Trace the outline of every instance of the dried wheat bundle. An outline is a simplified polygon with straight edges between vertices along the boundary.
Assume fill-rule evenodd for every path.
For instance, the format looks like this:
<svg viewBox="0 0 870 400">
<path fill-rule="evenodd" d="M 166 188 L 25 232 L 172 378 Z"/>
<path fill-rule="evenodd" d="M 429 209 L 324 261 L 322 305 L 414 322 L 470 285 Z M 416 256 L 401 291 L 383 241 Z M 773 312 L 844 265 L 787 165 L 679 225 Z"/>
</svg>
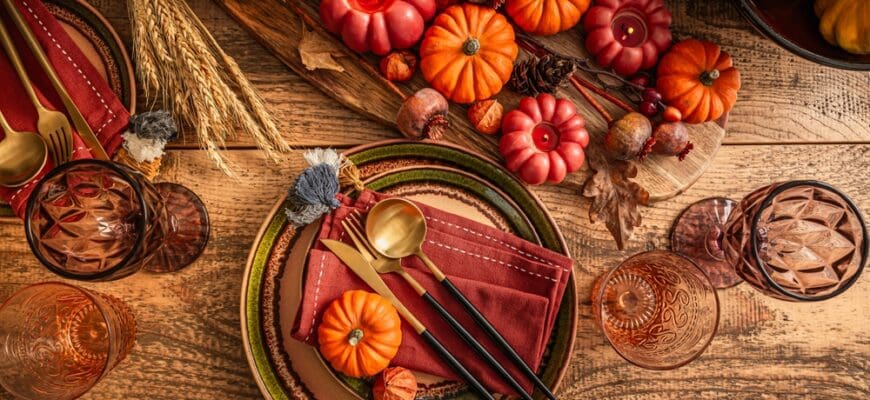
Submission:
<svg viewBox="0 0 870 400">
<path fill-rule="evenodd" d="M 154 99 L 160 97 L 168 101 L 173 113 L 195 131 L 201 145 L 220 169 L 229 175 L 233 175 L 232 170 L 220 153 L 228 137 L 240 131 L 253 137 L 258 146 L 271 159 L 277 161 L 279 152 L 288 151 L 289 147 L 280 135 L 263 102 L 234 60 L 224 52 L 207 29 L 184 0 L 127 0 L 133 34 L 133 45 L 138 74 L 147 98 Z"/>
</svg>

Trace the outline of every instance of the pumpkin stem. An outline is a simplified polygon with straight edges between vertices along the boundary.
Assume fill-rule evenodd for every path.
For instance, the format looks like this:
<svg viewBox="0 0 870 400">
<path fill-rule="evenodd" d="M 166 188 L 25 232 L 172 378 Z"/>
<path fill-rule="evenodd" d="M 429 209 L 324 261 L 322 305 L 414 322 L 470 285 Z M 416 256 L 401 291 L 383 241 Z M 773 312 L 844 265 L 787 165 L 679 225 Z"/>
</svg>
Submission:
<svg viewBox="0 0 870 400">
<path fill-rule="evenodd" d="M 359 342 L 363 339 L 364 335 L 364 333 L 362 329 L 356 328 L 349 333 L 347 338 L 348 342 L 351 346 L 355 346 L 359 344 Z"/>
<path fill-rule="evenodd" d="M 713 71 L 706 71 L 701 74 L 700 79 L 701 83 L 707 86 L 712 86 L 715 80 L 720 77 L 720 71 L 716 69 L 711 70 Z"/>
<path fill-rule="evenodd" d="M 463 52 L 468 56 L 473 56 L 479 52 L 481 47 L 479 40 L 475 38 L 470 38 L 465 41 L 463 48 Z"/>
</svg>

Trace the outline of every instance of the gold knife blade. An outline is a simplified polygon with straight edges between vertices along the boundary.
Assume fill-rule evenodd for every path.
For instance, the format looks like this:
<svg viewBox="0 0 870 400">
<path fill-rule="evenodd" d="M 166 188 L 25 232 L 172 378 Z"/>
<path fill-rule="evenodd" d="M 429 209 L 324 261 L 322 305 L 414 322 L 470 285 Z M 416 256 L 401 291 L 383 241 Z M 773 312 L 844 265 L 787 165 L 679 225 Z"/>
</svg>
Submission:
<svg viewBox="0 0 870 400">
<path fill-rule="evenodd" d="M 417 333 L 421 333 L 426 330 L 425 326 L 405 307 L 389 288 L 371 264 L 354 248 L 342 242 L 322 238 L 321 242 L 328 248 L 374 291 L 392 303 L 399 313 L 412 327 Z"/>
<path fill-rule="evenodd" d="M 63 103 L 72 120 L 76 130 L 97 159 L 104 160 L 110 160 L 101 144 L 82 114 L 69 95 L 62 83 L 44 51 L 41 47 L 35 35 L 25 21 L 19 10 L 15 5 L 12 0 L 3 0 L 4 6 L 11 15 L 13 21 L 37 60 L 48 77 Z"/>
</svg>

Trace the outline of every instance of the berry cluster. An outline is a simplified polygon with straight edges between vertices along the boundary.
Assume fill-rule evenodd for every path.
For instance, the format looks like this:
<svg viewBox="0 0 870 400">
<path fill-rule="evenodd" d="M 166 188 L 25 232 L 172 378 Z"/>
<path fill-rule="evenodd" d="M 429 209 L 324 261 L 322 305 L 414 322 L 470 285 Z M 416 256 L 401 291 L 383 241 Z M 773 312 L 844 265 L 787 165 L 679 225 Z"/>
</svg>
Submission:
<svg viewBox="0 0 870 400">
<path fill-rule="evenodd" d="M 650 77 L 645 74 L 637 74 L 628 80 L 636 89 L 640 91 L 640 101 L 638 109 L 640 113 L 650 118 L 655 118 L 661 111 L 663 120 L 670 122 L 677 122 L 681 120 L 682 116 L 679 110 L 675 107 L 669 106 L 663 102 L 661 93 L 651 84 Z"/>
</svg>

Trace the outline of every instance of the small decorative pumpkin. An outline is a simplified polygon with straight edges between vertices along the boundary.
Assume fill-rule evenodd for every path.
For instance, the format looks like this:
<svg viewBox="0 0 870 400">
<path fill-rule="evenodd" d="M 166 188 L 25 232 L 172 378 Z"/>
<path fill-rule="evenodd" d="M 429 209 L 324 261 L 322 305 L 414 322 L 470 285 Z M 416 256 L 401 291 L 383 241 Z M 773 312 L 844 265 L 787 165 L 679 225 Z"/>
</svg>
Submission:
<svg viewBox="0 0 870 400">
<path fill-rule="evenodd" d="M 685 123 L 700 123 L 717 119 L 732 109 L 741 85 L 740 73 L 733 65 L 731 56 L 714 43 L 691 39 L 676 44 L 662 59 L 657 69 L 657 88 L 666 104 L 678 108 Z"/>
<path fill-rule="evenodd" d="M 598 64 L 604 67 L 612 67 L 616 73 L 625 76 L 633 75 L 639 71 L 653 68 L 661 55 L 670 47 L 672 40 L 670 29 L 672 17 L 664 4 L 664 0 L 596 0 L 584 17 L 584 27 L 587 33 L 585 47 L 595 58 Z"/>
<path fill-rule="evenodd" d="M 401 323 L 397 312 L 390 302 L 379 295 L 359 290 L 346 291 L 327 308 L 318 329 L 318 337 L 321 355 L 337 370 L 345 375 L 358 378 L 372 376 L 385 369 L 396 354 L 402 341 Z"/>
<path fill-rule="evenodd" d="M 451 6 L 438 16 L 425 34 L 420 50 L 421 60 L 420 67 L 425 78 L 432 87 L 454 102 L 465 104 L 487 99 L 500 92 L 505 83 L 509 80 L 518 51 L 514 31 L 505 17 L 489 7 L 484 7 L 468 3 Z"/>
<path fill-rule="evenodd" d="M 377 378 L 372 388 L 373 400 L 414 400 L 418 389 L 416 378 L 410 370 L 400 367 L 392 367 L 384 370 Z"/>
<path fill-rule="evenodd" d="M 870 54 L 870 1 L 864 0 L 816 0 L 814 4 L 815 13 L 821 19 L 819 29 L 825 40 L 834 45 L 838 46 L 851 53 L 858 54 Z"/>
<path fill-rule="evenodd" d="M 503 120 L 502 130 L 504 134 L 500 142 L 500 153 L 506 158 L 506 167 L 528 184 L 537 185 L 545 182 L 560 183 L 568 173 L 579 170 L 585 161 L 584 148 L 589 144 L 589 135 L 585 128 L 585 119 L 578 113 L 575 105 L 569 100 L 556 98 L 549 94 L 541 94 L 536 98 L 527 96 L 521 100 L 519 107 L 506 115 Z"/>
<path fill-rule="evenodd" d="M 387 55 L 391 50 L 409 48 L 418 42 L 424 31 L 424 23 L 434 16 L 436 9 L 435 0 L 324 0 L 320 2 L 319 14 L 326 29 L 341 36 L 345 44 L 352 49 L 359 52 L 371 51 L 378 55 Z"/>
<path fill-rule="evenodd" d="M 589 7 L 590 0 L 507 0 L 505 5 L 507 13 L 520 28 L 526 32 L 537 35 L 552 35 L 569 29 L 575 26 Z"/>
</svg>

